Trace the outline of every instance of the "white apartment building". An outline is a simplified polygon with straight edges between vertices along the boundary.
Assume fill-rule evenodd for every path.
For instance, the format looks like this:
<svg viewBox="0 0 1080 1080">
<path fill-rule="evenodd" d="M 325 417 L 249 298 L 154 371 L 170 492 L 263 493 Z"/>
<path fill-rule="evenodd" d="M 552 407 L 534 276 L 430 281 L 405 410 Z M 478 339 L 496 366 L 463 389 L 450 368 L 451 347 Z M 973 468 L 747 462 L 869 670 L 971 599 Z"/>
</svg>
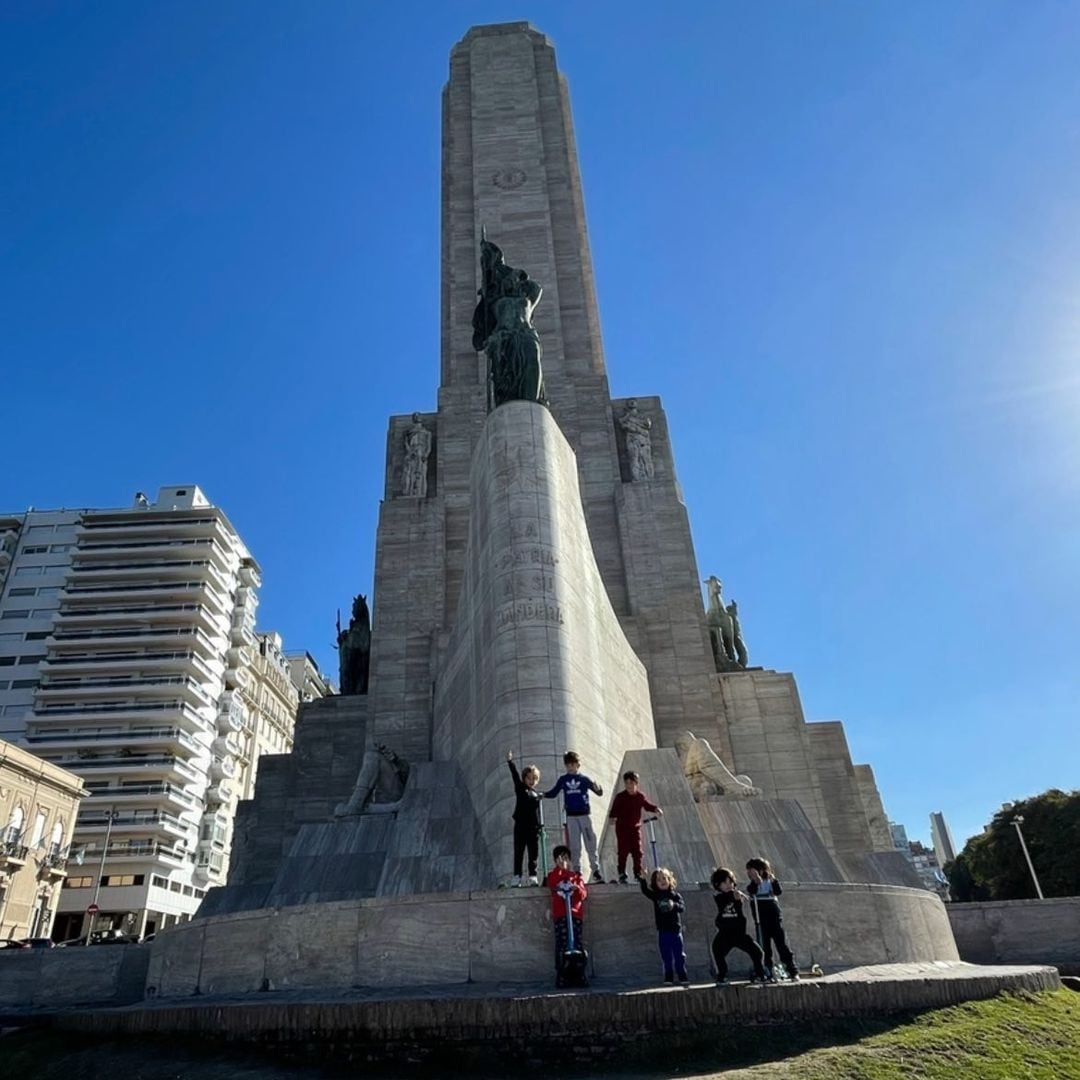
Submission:
<svg viewBox="0 0 1080 1080">
<path fill-rule="evenodd" d="M 208 887 L 225 881 L 233 815 L 260 752 L 288 752 L 296 710 L 275 709 L 273 737 L 260 738 L 253 727 L 252 694 L 257 698 L 259 642 L 254 631 L 260 569 L 227 518 L 194 485 L 163 487 L 153 503 L 140 494 L 130 509 L 37 511 L 0 518 L 0 541 L 10 563 L 0 589 L 0 736 L 82 777 L 89 794 L 78 815 L 72 848 L 85 854 L 81 867 L 69 865 L 53 935 L 57 940 L 84 933 L 84 916 L 91 902 L 101 908 L 95 923 L 144 934 L 191 918 Z"/>
</svg>

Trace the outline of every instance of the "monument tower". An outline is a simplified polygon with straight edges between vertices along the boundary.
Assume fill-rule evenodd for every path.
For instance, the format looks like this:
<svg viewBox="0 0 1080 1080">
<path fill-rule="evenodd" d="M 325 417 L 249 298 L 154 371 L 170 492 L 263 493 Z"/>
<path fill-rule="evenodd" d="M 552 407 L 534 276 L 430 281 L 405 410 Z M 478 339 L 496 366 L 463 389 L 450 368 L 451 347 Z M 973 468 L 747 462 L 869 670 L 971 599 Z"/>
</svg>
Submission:
<svg viewBox="0 0 1080 1080">
<path fill-rule="evenodd" d="M 524 22 L 472 28 L 452 51 L 443 102 L 441 358 L 437 409 L 390 418 L 378 529 L 367 692 L 309 703 L 297 721 L 295 755 L 264 764 L 255 799 L 241 811 L 230 886 L 207 899 L 206 913 L 277 904 L 490 886 L 509 869 L 505 823 L 513 796 L 502 763 L 507 749 L 538 762 L 548 779 L 560 770 L 562 749 L 581 751 L 609 798 L 626 763 L 648 773 L 668 808 L 666 844 L 694 881 L 751 846 L 772 852 L 782 874 L 806 881 L 912 882 L 902 858 L 895 857 L 871 770 L 852 763 L 840 723 L 806 724 L 792 675 L 749 666 L 733 603 L 724 605 L 721 581 L 711 576 L 708 612 L 661 402 L 653 395 L 613 400 L 608 386 L 567 87 L 548 38 Z M 489 278 L 501 276 L 542 362 L 542 386 L 529 400 L 501 400 L 484 338 L 503 316 L 476 314 Z"/>
</svg>

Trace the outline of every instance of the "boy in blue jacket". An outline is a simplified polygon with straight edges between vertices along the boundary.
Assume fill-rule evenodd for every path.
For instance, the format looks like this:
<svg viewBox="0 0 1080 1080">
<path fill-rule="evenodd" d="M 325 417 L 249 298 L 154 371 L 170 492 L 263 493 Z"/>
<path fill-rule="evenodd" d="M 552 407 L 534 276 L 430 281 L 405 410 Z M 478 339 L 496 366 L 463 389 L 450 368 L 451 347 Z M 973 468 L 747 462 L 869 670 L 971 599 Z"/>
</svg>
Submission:
<svg viewBox="0 0 1080 1080">
<path fill-rule="evenodd" d="M 602 797 L 603 789 L 591 779 L 580 772 L 580 759 L 574 751 L 567 751 L 563 757 L 566 771 L 549 791 L 544 792 L 544 798 L 555 798 L 562 791 L 567 822 L 567 845 L 572 853 L 573 867 L 576 872 L 581 873 L 581 850 L 584 843 L 593 872 L 591 882 L 597 884 L 604 883 L 596 835 L 590 819 L 589 791 Z"/>
</svg>

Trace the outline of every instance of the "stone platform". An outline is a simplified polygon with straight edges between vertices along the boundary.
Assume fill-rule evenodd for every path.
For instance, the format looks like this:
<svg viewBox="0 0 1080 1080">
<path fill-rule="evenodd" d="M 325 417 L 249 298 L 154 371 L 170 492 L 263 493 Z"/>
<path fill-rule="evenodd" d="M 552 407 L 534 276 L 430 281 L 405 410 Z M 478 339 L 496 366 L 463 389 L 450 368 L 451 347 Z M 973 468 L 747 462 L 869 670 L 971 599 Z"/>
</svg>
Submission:
<svg viewBox="0 0 1080 1080">
<path fill-rule="evenodd" d="M 265 991 L 458 986 L 469 983 L 529 985 L 547 977 L 554 964 L 550 897 L 545 889 L 523 888 L 374 898 L 280 907 L 200 919 L 162 932 L 153 943 L 147 977 L 147 995 L 172 998 Z M 783 899 L 786 925 L 797 959 L 805 968 L 815 962 L 827 971 L 884 963 L 959 960 L 943 903 L 928 891 L 896 886 L 785 882 Z M 651 980 L 659 971 L 652 907 L 635 886 L 591 886 L 587 906 L 585 935 L 598 977 Z M 710 888 L 684 882 L 679 886 L 686 903 L 686 949 L 691 977 L 710 977 L 708 945 L 714 932 L 715 907 Z"/>
<path fill-rule="evenodd" d="M 555 991 L 539 986 L 472 985 L 445 992 L 416 990 L 356 990 L 343 994 L 307 992 L 265 993 L 242 998 L 202 997 L 183 1002 L 148 1002 L 138 1006 L 50 1014 L 36 1022 L 93 1036 L 175 1037 L 238 1044 L 251 1043 L 272 1054 L 352 1061 L 419 1061 L 436 1056 L 443 1066 L 458 1057 L 482 1055 L 488 1063 L 507 1053 L 537 1057 L 578 1046 L 593 1059 L 626 1052 L 629 1044 L 648 1045 L 650 1052 L 723 1038 L 744 1025 L 831 1021 L 837 1018 L 902 1015 L 995 995 L 1004 990 L 1048 991 L 1061 986 L 1056 970 L 1046 967 L 978 967 L 957 961 L 868 966 L 812 980 L 768 986 L 695 984 L 685 988 L 632 985 L 627 979 L 598 979 L 589 990 Z"/>
</svg>

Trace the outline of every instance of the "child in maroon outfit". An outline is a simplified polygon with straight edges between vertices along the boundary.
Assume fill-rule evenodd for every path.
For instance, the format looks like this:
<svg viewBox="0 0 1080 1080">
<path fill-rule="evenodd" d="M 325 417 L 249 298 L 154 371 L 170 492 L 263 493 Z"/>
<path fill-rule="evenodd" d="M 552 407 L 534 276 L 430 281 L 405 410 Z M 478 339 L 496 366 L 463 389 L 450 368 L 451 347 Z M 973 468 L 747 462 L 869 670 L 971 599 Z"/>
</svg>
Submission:
<svg viewBox="0 0 1080 1080">
<path fill-rule="evenodd" d="M 617 793 L 612 802 L 609 817 L 615 821 L 619 883 L 626 884 L 628 879 L 625 870 L 628 857 L 632 857 L 634 877 L 640 880 L 644 878 L 643 859 L 642 810 L 662 815 L 663 811 L 655 805 L 640 791 L 638 774 L 632 770 L 624 774 L 624 790 Z"/>
</svg>

